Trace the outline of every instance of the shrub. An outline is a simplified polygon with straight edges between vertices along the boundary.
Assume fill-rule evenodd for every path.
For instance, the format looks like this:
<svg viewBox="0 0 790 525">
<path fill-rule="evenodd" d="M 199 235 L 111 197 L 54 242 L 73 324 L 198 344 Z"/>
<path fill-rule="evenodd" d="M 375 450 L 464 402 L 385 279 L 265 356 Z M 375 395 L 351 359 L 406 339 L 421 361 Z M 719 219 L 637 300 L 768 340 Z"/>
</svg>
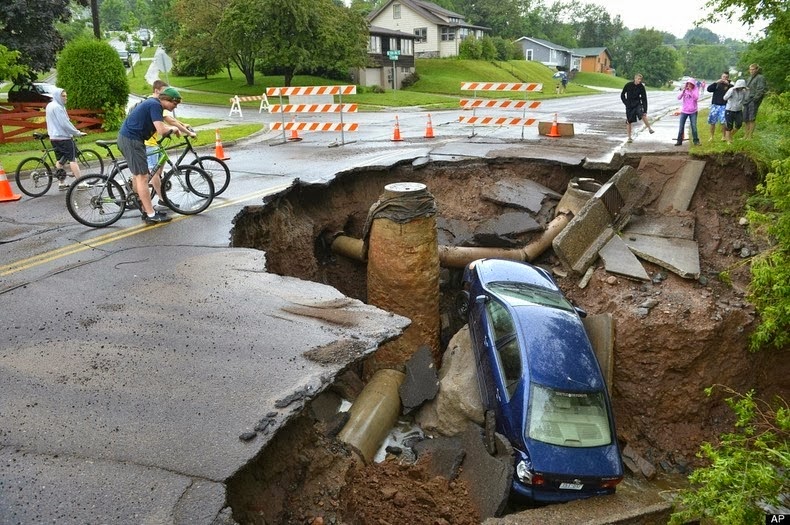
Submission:
<svg viewBox="0 0 790 525">
<path fill-rule="evenodd" d="M 125 69 L 116 52 L 108 43 L 90 38 L 82 38 L 69 43 L 60 54 L 57 65 L 58 86 L 64 88 L 69 94 L 69 108 L 100 110 L 118 107 L 125 108 L 129 95 L 129 86 Z"/>
<path fill-rule="evenodd" d="M 420 78 L 419 74 L 415 71 L 414 73 L 411 73 L 403 78 L 400 86 L 404 89 L 409 87 L 415 84 Z"/>
<path fill-rule="evenodd" d="M 471 35 L 463 39 L 460 44 L 459 47 L 458 57 L 462 59 L 471 60 L 479 60 L 482 56 L 483 49 L 481 42 Z"/>
</svg>

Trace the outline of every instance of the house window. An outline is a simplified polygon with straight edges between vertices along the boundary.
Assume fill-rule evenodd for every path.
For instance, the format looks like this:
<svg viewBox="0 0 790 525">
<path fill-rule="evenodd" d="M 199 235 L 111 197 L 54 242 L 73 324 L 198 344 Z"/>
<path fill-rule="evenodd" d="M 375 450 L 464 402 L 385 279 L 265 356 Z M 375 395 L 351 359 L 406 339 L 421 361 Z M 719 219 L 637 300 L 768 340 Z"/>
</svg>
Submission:
<svg viewBox="0 0 790 525">
<path fill-rule="evenodd" d="M 459 39 L 463 40 L 463 39 L 467 37 L 468 35 L 473 34 L 468 28 L 460 28 L 459 31 Z"/>
<path fill-rule="evenodd" d="M 401 5 L 399 4 L 393 4 L 392 9 L 393 15 L 393 19 L 400 19 L 401 17 Z"/>
<path fill-rule="evenodd" d="M 368 49 L 368 53 L 381 54 L 382 50 L 381 41 L 381 37 L 377 36 L 370 36 L 369 41 Z"/>
<path fill-rule="evenodd" d="M 414 30 L 414 34 L 416 38 L 415 41 L 417 43 L 423 43 L 427 42 L 427 30 L 426 26 L 421 28 L 415 28 Z"/>
<path fill-rule="evenodd" d="M 410 40 L 404 39 L 402 40 L 401 41 L 401 54 L 404 55 L 413 55 L 413 42 Z"/>
<path fill-rule="evenodd" d="M 534 54 L 534 50 L 532 49 L 527 49 L 525 52 L 525 54 L 526 60 L 531 61 L 533 60 Z"/>
<path fill-rule="evenodd" d="M 451 41 L 455 39 L 455 32 L 454 28 L 448 27 L 442 27 L 441 34 L 441 40 L 444 41 Z"/>
<path fill-rule="evenodd" d="M 392 50 L 398 50 L 399 48 L 398 43 L 398 39 L 396 38 L 390 38 L 389 41 L 389 49 Z"/>
</svg>

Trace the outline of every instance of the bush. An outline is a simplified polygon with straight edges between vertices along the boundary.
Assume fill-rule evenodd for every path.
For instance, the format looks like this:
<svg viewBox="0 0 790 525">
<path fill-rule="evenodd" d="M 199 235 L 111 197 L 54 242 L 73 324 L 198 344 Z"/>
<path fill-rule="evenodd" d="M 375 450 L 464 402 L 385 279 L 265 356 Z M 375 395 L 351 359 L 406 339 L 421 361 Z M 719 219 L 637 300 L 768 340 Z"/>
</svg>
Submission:
<svg viewBox="0 0 790 525">
<path fill-rule="evenodd" d="M 415 71 L 414 73 L 411 73 L 403 78 L 401 84 L 402 89 L 408 88 L 416 83 L 420 78 L 419 74 Z"/>
<path fill-rule="evenodd" d="M 471 60 L 477 60 L 481 59 L 483 51 L 482 44 L 472 34 L 463 39 L 459 46 L 459 51 L 458 56 L 460 59 Z"/>
<path fill-rule="evenodd" d="M 125 69 L 116 52 L 108 43 L 90 38 L 82 38 L 69 43 L 62 51 L 57 63 L 57 84 L 69 93 L 69 108 L 100 110 L 117 107 L 126 108 L 130 91 Z"/>
</svg>

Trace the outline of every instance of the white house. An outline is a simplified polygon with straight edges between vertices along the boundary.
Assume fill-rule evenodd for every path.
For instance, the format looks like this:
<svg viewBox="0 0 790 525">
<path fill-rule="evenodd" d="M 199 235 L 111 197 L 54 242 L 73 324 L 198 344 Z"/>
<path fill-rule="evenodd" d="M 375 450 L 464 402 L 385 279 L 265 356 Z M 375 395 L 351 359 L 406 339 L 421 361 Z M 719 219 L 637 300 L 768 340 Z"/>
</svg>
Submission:
<svg viewBox="0 0 790 525">
<path fill-rule="evenodd" d="M 414 48 L 415 57 L 422 58 L 448 57 L 457 56 L 460 42 L 469 35 L 473 35 L 477 38 L 481 38 L 491 29 L 466 23 L 463 15 L 450 11 L 430 2 L 419 0 L 390 0 L 368 15 L 368 21 L 370 25 L 415 35 Z"/>
</svg>

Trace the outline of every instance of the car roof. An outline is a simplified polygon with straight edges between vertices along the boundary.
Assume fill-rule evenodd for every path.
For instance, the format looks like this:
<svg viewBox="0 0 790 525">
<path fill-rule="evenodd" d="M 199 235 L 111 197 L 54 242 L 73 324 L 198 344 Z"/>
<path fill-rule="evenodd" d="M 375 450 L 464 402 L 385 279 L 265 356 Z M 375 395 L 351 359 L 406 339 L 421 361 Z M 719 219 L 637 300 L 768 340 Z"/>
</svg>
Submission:
<svg viewBox="0 0 790 525">
<path fill-rule="evenodd" d="M 531 380 L 543 385 L 559 390 L 580 392 L 598 391 L 604 388 L 603 378 L 594 353 L 581 320 L 575 312 L 540 305 L 523 304 L 512 307 L 520 333 L 521 342 L 525 347 Z"/>
<path fill-rule="evenodd" d="M 525 263 L 515 261 L 499 259 L 482 259 L 472 263 L 480 279 L 484 284 L 492 282 L 520 282 L 530 284 L 551 290 L 559 293 L 560 291 L 548 272 L 542 268 Z"/>
</svg>

